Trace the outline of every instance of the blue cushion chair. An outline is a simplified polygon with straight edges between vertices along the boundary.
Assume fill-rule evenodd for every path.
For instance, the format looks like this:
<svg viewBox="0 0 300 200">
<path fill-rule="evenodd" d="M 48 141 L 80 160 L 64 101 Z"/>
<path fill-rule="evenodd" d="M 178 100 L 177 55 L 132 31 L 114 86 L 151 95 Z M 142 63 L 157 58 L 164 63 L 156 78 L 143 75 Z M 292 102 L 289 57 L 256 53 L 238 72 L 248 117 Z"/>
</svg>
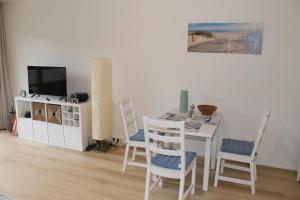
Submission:
<svg viewBox="0 0 300 200">
<path fill-rule="evenodd" d="M 137 125 L 135 112 L 134 110 L 133 101 L 131 97 L 126 98 L 118 100 L 119 103 L 121 114 L 124 129 L 126 141 L 126 146 L 123 164 L 123 171 L 126 171 L 127 165 L 146 168 L 146 164 L 142 162 L 137 162 L 136 159 L 136 155 L 146 156 L 145 155 L 145 151 L 138 151 L 138 147 L 140 149 L 145 149 L 145 143 L 144 130 L 142 129 L 138 129 Z M 128 160 L 129 152 L 130 148 L 133 148 L 132 159 L 131 161 Z"/>
<path fill-rule="evenodd" d="M 147 162 L 147 168 L 144 200 L 149 200 L 149 194 L 152 189 L 157 184 L 162 188 L 163 181 L 163 177 L 171 178 L 180 180 L 179 192 L 178 199 L 181 200 L 185 199 L 190 193 L 193 194 L 195 193 L 196 165 L 197 156 L 195 152 L 189 152 L 185 151 L 185 134 L 184 121 L 177 122 L 171 121 L 164 121 L 151 119 L 147 117 L 144 117 L 144 126 L 146 150 Z M 186 176 L 190 174 L 191 172 L 191 183 L 185 192 L 185 182 Z M 167 149 L 162 146 L 164 145 L 156 145 L 163 143 L 173 144 L 178 149 Z M 156 177 L 152 183 L 153 178 L 152 176 Z M 159 134 L 164 133 L 166 134 Z"/>
<path fill-rule="evenodd" d="M 237 183 L 239 184 L 250 185 L 252 194 L 255 194 L 255 182 L 257 178 L 256 165 L 257 151 L 258 147 L 261 142 L 263 134 L 265 131 L 267 123 L 270 117 L 270 112 L 266 111 L 259 127 L 258 132 L 256 136 L 255 141 L 247 141 L 235 139 L 225 138 L 223 139 L 221 149 L 218 155 L 217 162 L 217 166 L 215 176 L 214 186 L 217 187 L 219 180 Z M 250 181 L 248 180 L 241 179 L 229 177 L 219 174 L 224 172 L 224 167 L 230 168 L 247 172 L 250 172 Z M 246 167 L 240 165 L 241 162 L 247 165 Z M 234 164 L 238 162 L 240 164 Z"/>
</svg>

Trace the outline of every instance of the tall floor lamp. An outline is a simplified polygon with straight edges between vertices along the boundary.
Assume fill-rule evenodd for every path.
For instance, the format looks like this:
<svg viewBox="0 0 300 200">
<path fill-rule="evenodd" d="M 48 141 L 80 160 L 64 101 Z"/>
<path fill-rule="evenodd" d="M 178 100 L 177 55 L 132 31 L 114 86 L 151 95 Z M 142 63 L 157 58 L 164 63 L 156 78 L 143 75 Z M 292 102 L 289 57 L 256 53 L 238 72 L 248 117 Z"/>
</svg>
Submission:
<svg viewBox="0 0 300 200">
<path fill-rule="evenodd" d="M 105 148 L 104 141 L 112 136 L 112 59 L 92 59 L 91 82 L 91 93 L 92 115 L 92 138 L 97 141 L 96 151 L 97 150 L 104 152 L 108 149 Z"/>
</svg>

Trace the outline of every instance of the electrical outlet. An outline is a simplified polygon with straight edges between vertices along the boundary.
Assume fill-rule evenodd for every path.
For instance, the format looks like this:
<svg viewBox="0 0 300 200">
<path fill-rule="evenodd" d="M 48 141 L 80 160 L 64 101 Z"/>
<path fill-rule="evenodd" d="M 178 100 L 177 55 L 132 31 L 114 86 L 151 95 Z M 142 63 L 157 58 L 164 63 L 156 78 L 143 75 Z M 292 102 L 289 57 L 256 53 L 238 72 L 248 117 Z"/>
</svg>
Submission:
<svg viewBox="0 0 300 200">
<path fill-rule="evenodd" d="M 120 139 L 119 138 L 113 137 L 112 136 L 111 142 L 114 146 L 115 145 L 119 146 L 120 144 L 119 145 Z"/>
</svg>

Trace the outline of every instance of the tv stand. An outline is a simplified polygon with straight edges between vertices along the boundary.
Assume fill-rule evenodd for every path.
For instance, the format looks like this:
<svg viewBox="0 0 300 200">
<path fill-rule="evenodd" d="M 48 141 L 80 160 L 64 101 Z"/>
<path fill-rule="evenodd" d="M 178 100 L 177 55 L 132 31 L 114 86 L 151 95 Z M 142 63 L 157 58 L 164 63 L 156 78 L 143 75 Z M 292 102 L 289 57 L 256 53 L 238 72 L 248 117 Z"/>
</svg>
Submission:
<svg viewBox="0 0 300 200">
<path fill-rule="evenodd" d="M 50 99 L 45 101 L 45 98 L 31 98 L 15 97 L 18 137 L 33 141 L 52 145 L 76 150 L 80 151 L 84 151 L 88 145 L 88 140 L 91 136 L 91 111 L 90 102 L 88 102 L 77 104 Z M 31 116 L 29 118 L 24 114 L 30 112 Z"/>
</svg>

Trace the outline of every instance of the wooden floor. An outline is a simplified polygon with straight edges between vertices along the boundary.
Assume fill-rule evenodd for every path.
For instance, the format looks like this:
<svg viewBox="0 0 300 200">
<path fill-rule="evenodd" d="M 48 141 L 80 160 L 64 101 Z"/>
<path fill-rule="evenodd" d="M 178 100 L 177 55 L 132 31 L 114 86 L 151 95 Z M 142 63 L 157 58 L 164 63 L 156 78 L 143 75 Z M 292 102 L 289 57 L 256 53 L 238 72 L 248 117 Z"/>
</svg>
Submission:
<svg viewBox="0 0 300 200">
<path fill-rule="evenodd" d="M 93 152 L 80 152 L 49 146 L 28 141 L 13 137 L 4 131 L 0 131 L 0 194 L 5 194 L 18 200 L 110 200 L 114 199 L 131 200 L 143 200 L 145 179 L 145 169 L 129 167 L 127 172 L 123 173 L 121 169 L 124 149 L 120 149 L 115 151 L 104 154 Z M 212 200 L 217 199 L 231 200 L 250 199 L 272 200 L 283 199 L 300 199 L 300 183 L 295 182 L 296 176 L 296 172 L 264 167 L 258 167 L 258 177 L 256 189 L 256 195 L 251 195 L 250 188 L 246 186 L 242 186 L 229 183 L 221 182 L 217 188 L 212 187 L 214 171 L 210 172 L 210 181 L 209 192 L 202 192 L 203 163 L 200 158 L 197 170 L 197 180 L 196 195 L 187 197 L 190 199 Z M 179 181 L 167 179 L 164 183 L 164 188 L 156 188 L 151 194 L 151 199 L 172 200 L 177 199 Z M 236 174 L 240 177 L 248 177 L 248 174 L 238 173 L 225 169 L 225 174 Z"/>
</svg>

